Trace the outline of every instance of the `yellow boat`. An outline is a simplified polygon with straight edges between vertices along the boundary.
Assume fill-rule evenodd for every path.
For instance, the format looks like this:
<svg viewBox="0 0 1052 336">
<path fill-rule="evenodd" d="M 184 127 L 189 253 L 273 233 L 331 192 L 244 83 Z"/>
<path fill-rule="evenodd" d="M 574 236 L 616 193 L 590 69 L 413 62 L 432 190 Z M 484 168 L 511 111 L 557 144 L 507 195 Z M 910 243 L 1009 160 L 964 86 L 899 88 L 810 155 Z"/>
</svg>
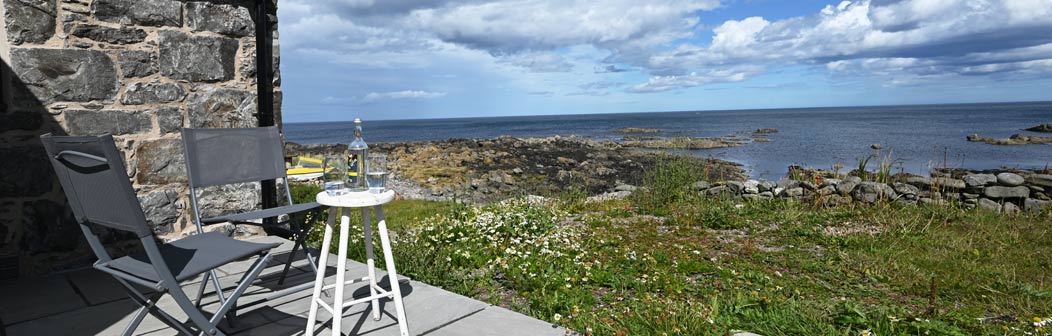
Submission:
<svg viewBox="0 0 1052 336">
<path fill-rule="evenodd" d="M 307 157 L 297 157 L 297 166 L 286 170 L 286 173 L 289 179 L 295 181 L 306 181 L 321 178 L 323 169 L 322 167 L 323 161 L 319 159 Z M 357 172 L 349 171 L 347 176 L 356 177 L 358 176 Z"/>
</svg>

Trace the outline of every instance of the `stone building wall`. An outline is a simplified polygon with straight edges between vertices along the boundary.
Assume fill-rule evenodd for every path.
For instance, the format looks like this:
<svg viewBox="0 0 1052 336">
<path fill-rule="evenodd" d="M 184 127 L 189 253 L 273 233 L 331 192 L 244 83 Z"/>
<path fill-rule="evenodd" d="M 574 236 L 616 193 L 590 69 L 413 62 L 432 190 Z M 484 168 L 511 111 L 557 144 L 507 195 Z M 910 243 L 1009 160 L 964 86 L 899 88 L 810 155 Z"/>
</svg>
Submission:
<svg viewBox="0 0 1052 336">
<path fill-rule="evenodd" d="M 271 12 L 266 18 L 256 18 L 256 0 L 0 0 L 3 27 L 0 31 L 0 91 L 4 104 L 0 104 L 0 278 L 40 274 L 81 265 L 95 257 L 88 251 L 37 138 L 44 133 L 83 135 L 114 134 L 126 160 L 126 166 L 154 231 L 161 239 L 173 239 L 192 226 L 179 130 L 183 127 L 257 127 L 255 37 L 255 20 L 270 19 L 277 48 L 276 0 L 269 0 Z M 202 209 L 209 215 L 259 206 L 258 187 L 249 185 L 206 190 Z M 274 54 L 276 113 L 280 108 L 277 49 Z M 119 241 L 120 235 L 111 234 L 110 241 Z"/>
</svg>

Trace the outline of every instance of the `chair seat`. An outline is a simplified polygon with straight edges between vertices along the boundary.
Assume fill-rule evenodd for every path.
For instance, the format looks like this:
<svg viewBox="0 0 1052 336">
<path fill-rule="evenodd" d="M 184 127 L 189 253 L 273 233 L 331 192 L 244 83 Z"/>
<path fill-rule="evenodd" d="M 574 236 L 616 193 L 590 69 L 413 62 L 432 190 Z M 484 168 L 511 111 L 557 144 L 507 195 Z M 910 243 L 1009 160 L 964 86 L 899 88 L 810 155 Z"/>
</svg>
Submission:
<svg viewBox="0 0 1052 336">
<path fill-rule="evenodd" d="M 224 222 L 242 222 L 252 220 L 279 216 L 285 214 L 291 214 L 314 209 L 322 206 L 315 202 L 296 204 L 241 213 L 227 215 L 203 219 L 201 220 L 202 224 L 212 224 Z"/>
<path fill-rule="evenodd" d="M 177 281 L 182 281 L 231 262 L 277 247 L 280 243 L 259 243 L 237 240 L 218 233 L 211 232 L 193 235 L 165 244 L 157 246 L 166 264 Z M 116 259 L 107 264 L 112 268 L 152 282 L 160 282 L 159 278 L 145 253 L 138 253 Z"/>
</svg>

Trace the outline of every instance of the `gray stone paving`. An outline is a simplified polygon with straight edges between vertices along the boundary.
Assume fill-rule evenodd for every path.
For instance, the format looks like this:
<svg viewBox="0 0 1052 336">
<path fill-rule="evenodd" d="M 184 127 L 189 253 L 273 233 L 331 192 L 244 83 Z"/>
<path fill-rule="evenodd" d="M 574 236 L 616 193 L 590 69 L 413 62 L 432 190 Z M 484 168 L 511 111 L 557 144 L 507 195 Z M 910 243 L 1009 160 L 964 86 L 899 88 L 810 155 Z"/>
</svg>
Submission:
<svg viewBox="0 0 1052 336">
<path fill-rule="evenodd" d="M 0 284 L 0 320 L 4 325 L 1 333 L 9 336 L 30 335 L 115 335 L 120 333 L 138 307 L 128 298 L 111 277 L 93 270 L 82 270 L 40 279 L 24 279 Z M 549 323 L 399 276 L 410 332 L 415 335 L 564 335 L 567 331 Z M 239 317 L 234 325 L 224 323 L 220 328 L 231 335 L 303 335 L 311 293 L 309 289 L 275 300 L 263 300 L 276 290 L 314 281 L 314 277 L 302 256 L 296 261 L 284 286 L 277 286 L 277 279 L 292 243 L 276 237 L 264 237 L 260 241 L 280 241 L 284 244 L 274 251 L 275 257 L 258 281 L 239 301 Z M 393 305 L 389 300 L 381 301 L 382 316 L 380 321 L 372 321 L 369 304 L 354 305 L 343 314 L 343 335 L 398 335 Z M 221 282 L 225 288 L 232 289 L 252 260 L 233 263 L 220 269 Z M 149 315 L 136 330 L 136 335 L 174 335 L 178 333 Z M 167 295 L 158 305 L 178 319 L 186 318 Z M 329 335 L 331 331 L 327 322 L 332 316 L 322 309 L 318 317 L 321 327 L 317 335 Z M 365 276 L 365 265 L 349 260 L 348 277 Z M 369 295 L 364 283 L 345 286 L 345 291 L 358 297 Z M 190 296 L 195 295 L 200 278 L 184 282 L 184 288 Z M 211 295 L 202 302 L 207 312 L 219 306 L 216 297 Z M 384 289 L 388 287 L 386 273 L 378 269 Z M 329 268 L 328 283 L 334 282 L 334 271 Z"/>
</svg>

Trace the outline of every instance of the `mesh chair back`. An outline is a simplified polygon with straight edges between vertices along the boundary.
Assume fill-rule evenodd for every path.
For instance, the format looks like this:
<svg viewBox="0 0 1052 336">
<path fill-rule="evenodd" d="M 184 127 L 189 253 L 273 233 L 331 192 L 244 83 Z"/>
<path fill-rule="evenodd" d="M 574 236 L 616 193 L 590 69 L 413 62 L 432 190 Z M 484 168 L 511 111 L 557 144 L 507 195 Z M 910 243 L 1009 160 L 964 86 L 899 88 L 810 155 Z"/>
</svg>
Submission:
<svg viewBox="0 0 1052 336">
<path fill-rule="evenodd" d="M 277 127 L 273 127 L 249 128 L 200 129 L 184 128 L 181 133 L 184 144 L 189 183 L 192 188 L 284 178 L 285 172 L 282 144 Z"/>
<path fill-rule="evenodd" d="M 41 137 L 53 168 L 57 175 L 77 220 L 81 223 L 92 223 L 116 229 L 133 232 L 141 238 L 151 235 L 144 213 L 127 176 L 120 152 L 116 148 L 111 135 L 95 136 L 52 136 L 48 134 Z"/>
</svg>

